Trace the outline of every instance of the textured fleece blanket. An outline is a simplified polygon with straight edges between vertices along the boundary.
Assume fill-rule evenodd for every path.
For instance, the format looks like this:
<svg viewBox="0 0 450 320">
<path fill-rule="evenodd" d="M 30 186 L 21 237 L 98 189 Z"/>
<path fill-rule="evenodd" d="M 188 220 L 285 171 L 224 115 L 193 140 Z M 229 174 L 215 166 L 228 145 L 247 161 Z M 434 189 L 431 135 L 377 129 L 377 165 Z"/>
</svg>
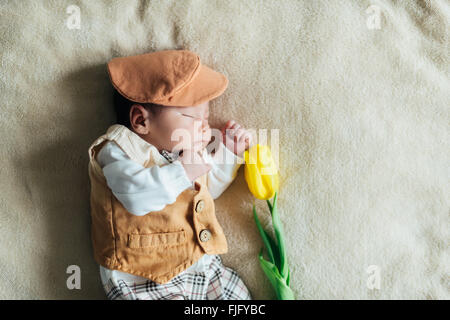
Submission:
<svg viewBox="0 0 450 320">
<path fill-rule="evenodd" d="M 237 119 L 245 128 L 266 129 L 268 142 L 279 139 L 278 158 L 281 188 L 277 203 L 285 229 L 293 289 L 298 299 L 450 299 L 449 256 L 449 180 L 450 102 L 449 37 L 450 3 L 446 0 L 401 0 L 167 1 L 5 1 L 0 1 L 0 84 L 1 102 L 0 131 L 0 298 L 61 299 L 104 299 L 97 266 L 93 259 L 90 238 L 88 146 L 115 121 L 106 63 L 113 57 L 139 54 L 164 49 L 187 49 L 198 53 L 203 63 L 225 74 L 231 80 L 226 93 L 211 102 L 211 126 L 220 128 L 228 119 Z M 255 299 L 271 299 L 275 297 L 256 257 L 263 244 L 253 221 L 251 206 L 254 199 L 246 187 L 242 166 L 235 181 L 216 202 L 217 215 L 229 242 L 229 253 L 222 255 L 224 264 L 236 270 L 250 289 Z M 78 266 L 81 273 L 81 288 L 66 287 L 72 264 Z M 265 226 L 270 229 L 266 202 L 259 200 L 255 203 Z"/>
</svg>

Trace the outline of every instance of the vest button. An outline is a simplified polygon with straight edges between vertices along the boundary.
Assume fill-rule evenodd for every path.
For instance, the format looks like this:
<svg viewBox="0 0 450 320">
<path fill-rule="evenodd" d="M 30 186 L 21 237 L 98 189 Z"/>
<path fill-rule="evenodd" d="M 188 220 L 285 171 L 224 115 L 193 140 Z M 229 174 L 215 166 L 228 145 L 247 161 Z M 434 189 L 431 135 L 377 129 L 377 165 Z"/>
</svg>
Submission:
<svg viewBox="0 0 450 320">
<path fill-rule="evenodd" d="M 199 236 L 201 241 L 204 242 L 208 241 L 208 239 L 209 241 L 211 237 L 211 233 L 210 230 L 206 229 L 205 229 L 201 231 Z"/>
<path fill-rule="evenodd" d="M 199 200 L 196 205 L 195 211 L 197 212 L 201 212 L 203 210 L 204 206 L 204 202 L 203 200 Z"/>
</svg>

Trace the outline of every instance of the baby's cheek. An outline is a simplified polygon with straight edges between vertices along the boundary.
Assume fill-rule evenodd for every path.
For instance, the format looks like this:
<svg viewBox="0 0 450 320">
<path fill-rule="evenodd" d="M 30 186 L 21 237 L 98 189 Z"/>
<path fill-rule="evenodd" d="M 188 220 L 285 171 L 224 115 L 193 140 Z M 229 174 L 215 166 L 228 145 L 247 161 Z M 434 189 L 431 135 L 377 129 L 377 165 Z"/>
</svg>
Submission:
<svg viewBox="0 0 450 320">
<path fill-rule="evenodd" d="M 212 133 L 210 128 L 208 129 L 207 129 L 203 135 L 203 140 L 209 140 L 207 141 L 211 140 Z"/>
<path fill-rule="evenodd" d="M 186 129 L 183 129 L 177 128 L 173 130 L 171 135 L 169 136 L 171 137 L 167 137 L 168 141 L 170 141 L 172 146 L 174 147 L 175 146 L 179 147 L 183 149 L 189 148 L 192 144 L 192 136 L 190 131 Z"/>
</svg>

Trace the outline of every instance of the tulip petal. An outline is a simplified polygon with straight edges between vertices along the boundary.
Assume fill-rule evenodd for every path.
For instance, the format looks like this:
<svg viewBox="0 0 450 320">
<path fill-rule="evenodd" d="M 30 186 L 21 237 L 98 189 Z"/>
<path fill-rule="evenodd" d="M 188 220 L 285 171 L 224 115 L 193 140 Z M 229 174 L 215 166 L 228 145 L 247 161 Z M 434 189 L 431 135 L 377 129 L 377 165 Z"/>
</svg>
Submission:
<svg viewBox="0 0 450 320">
<path fill-rule="evenodd" d="M 250 191 L 256 198 L 264 200 L 271 199 L 274 195 L 275 191 L 277 191 L 279 186 L 279 180 L 276 166 L 268 146 L 256 144 L 244 152 L 245 167 L 244 172 L 245 180 L 246 180 Z"/>
</svg>

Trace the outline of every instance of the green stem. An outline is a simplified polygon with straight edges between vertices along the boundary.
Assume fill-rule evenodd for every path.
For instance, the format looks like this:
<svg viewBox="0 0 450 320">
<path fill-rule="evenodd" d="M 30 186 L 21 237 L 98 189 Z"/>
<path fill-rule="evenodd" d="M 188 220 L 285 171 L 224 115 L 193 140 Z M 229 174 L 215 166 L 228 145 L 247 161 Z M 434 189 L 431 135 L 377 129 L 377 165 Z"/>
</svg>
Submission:
<svg viewBox="0 0 450 320">
<path fill-rule="evenodd" d="M 286 279 L 288 275 L 287 254 L 286 256 L 284 237 L 284 233 L 282 224 L 278 214 L 276 203 L 277 197 L 277 192 L 275 192 L 274 200 L 273 201 L 271 213 L 274 230 L 276 237 L 278 245 L 280 258 L 280 265 L 279 267 L 281 276 Z"/>
</svg>

